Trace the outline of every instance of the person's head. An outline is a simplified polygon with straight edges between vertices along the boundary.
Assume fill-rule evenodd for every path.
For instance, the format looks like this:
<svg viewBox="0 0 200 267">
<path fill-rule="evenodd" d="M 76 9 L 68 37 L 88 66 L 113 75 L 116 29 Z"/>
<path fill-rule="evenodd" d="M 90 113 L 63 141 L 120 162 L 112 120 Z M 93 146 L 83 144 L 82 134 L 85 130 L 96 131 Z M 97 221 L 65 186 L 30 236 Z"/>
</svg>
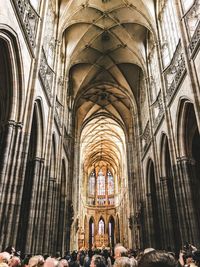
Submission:
<svg viewBox="0 0 200 267">
<path fill-rule="evenodd" d="M 132 267 L 131 262 L 131 260 L 127 257 L 120 257 L 116 259 L 114 265 L 114 267 Z"/>
<path fill-rule="evenodd" d="M 170 254 L 165 252 L 159 251 L 151 251 L 151 252 L 144 254 L 141 258 L 138 263 L 138 267 L 176 267 L 176 261 L 174 257 Z"/>
<path fill-rule="evenodd" d="M 6 248 L 4 251 L 8 252 L 9 254 L 14 255 L 16 252 L 15 248 L 11 245 L 10 245 L 7 247 Z"/>
<path fill-rule="evenodd" d="M 92 258 L 90 265 L 90 267 L 106 267 L 106 265 L 104 257 L 100 255 L 94 255 Z"/>
<path fill-rule="evenodd" d="M 189 264 L 193 262 L 193 254 L 191 253 L 187 253 L 185 256 L 185 261 L 187 265 L 191 265 Z"/>
<path fill-rule="evenodd" d="M 28 263 L 28 267 L 43 267 L 44 263 L 44 259 L 42 255 L 37 255 L 35 256 L 34 256 L 30 258 Z"/>
<path fill-rule="evenodd" d="M 0 263 L 3 262 L 7 264 L 9 264 L 11 258 L 11 254 L 5 251 L 3 252 L 1 252 L 0 255 Z"/>
<path fill-rule="evenodd" d="M 59 262 L 59 266 L 62 267 L 68 267 L 69 265 L 67 260 L 65 259 L 61 259 Z"/>
<path fill-rule="evenodd" d="M 50 257 L 49 257 L 45 260 L 44 265 L 44 267 L 58 267 L 59 265 L 59 261 L 57 259 Z"/>
<path fill-rule="evenodd" d="M 10 262 L 9 266 L 12 267 L 16 267 L 21 265 L 21 261 L 19 257 L 15 256 L 13 256 L 10 261 Z"/>
<path fill-rule="evenodd" d="M 156 250 L 153 248 L 147 248 L 144 250 L 144 254 L 154 251 Z"/>
<path fill-rule="evenodd" d="M 122 257 L 126 257 L 128 254 L 128 252 L 126 248 L 121 245 L 117 245 L 116 247 L 115 245 L 114 253 L 115 257 L 114 255 L 115 259 Z"/>
</svg>

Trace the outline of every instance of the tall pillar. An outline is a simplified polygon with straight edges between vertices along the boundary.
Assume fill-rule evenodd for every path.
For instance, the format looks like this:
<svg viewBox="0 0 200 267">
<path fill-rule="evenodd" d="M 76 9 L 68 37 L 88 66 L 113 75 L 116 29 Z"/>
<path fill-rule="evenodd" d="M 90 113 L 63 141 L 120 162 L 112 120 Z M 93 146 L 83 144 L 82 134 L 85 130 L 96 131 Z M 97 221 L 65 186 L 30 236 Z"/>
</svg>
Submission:
<svg viewBox="0 0 200 267">
<path fill-rule="evenodd" d="M 188 241 L 189 242 L 196 245 L 198 247 L 200 244 L 199 238 L 200 236 L 200 232 L 196 215 L 197 214 L 194 205 L 194 201 L 193 194 L 196 194 L 195 193 L 192 189 L 192 184 L 194 177 L 193 168 L 194 162 L 188 158 L 186 157 L 185 157 L 178 158 L 176 167 L 175 165 L 175 169 L 177 174 L 175 182 L 176 182 L 176 192 L 178 204 L 178 210 L 180 221 L 180 226 L 182 241 L 181 239 L 182 243 L 183 244 Z"/>
</svg>

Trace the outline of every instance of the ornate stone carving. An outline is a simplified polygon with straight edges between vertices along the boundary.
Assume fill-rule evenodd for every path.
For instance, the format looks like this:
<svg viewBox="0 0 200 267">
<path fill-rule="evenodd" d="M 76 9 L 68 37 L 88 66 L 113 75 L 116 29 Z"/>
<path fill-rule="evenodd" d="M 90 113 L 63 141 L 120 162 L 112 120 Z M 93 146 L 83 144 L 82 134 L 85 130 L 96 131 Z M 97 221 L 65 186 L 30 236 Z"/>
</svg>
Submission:
<svg viewBox="0 0 200 267">
<path fill-rule="evenodd" d="M 157 127 L 159 124 L 163 116 L 164 112 L 163 106 L 163 102 L 162 98 L 161 91 L 160 91 L 157 97 L 152 106 L 153 107 L 154 115 L 154 119 L 153 117 L 154 123 L 154 128 L 158 128 Z"/>
<path fill-rule="evenodd" d="M 186 70 L 185 65 L 185 61 L 182 49 L 181 44 L 179 43 L 169 66 L 165 71 L 164 73 L 167 91 L 167 98 L 169 102 L 171 98 L 177 89 L 184 75 Z"/>
<path fill-rule="evenodd" d="M 52 88 L 53 78 L 54 72 L 53 71 L 48 64 L 43 48 L 42 51 L 41 56 L 40 67 L 39 72 L 42 83 L 47 94 L 49 98 L 50 101 L 52 97 L 52 91 L 51 93 Z"/>
<path fill-rule="evenodd" d="M 195 32 L 191 40 L 189 47 L 190 54 L 193 55 L 194 51 L 196 51 L 196 50 L 200 43 L 200 22 L 199 22 Z"/>
<path fill-rule="evenodd" d="M 200 0 L 196 0 L 193 5 L 186 14 L 185 17 L 188 28 L 189 33 L 191 38 L 192 38 L 192 37 L 195 33 L 197 27 L 198 27 L 200 19 Z"/>
<path fill-rule="evenodd" d="M 150 126 L 149 121 L 148 121 L 141 137 L 142 141 L 142 145 L 143 151 L 144 153 L 147 149 L 149 144 L 150 144 L 151 140 L 150 130 Z"/>
<path fill-rule="evenodd" d="M 35 41 L 37 26 L 39 18 L 39 16 L 30 3 L 30 1 L 28 0 L 14 0 L 15 5 L 19 15 L 21 21 L 23 25 L 29 41 L 32 47 L 34 48 L 35 46 Z"/>
<path fill-rule="evenodd" d="M 59 128 L 63 127 L 62 126 L 61 120 L 57 109 L 55 106 L 55 114 L 54 114 L 56 122 Z"/>
<path fill-rule="evenodd" d="M 62 110 L 63 106 L 62 105 L 58 100 L 59 99 L 56 99 L 55 106 L 55 112 L 54 116 L 57 124 L 59 128 L 62 128 L 62 120 L 61 122 Z"/>
</svg>

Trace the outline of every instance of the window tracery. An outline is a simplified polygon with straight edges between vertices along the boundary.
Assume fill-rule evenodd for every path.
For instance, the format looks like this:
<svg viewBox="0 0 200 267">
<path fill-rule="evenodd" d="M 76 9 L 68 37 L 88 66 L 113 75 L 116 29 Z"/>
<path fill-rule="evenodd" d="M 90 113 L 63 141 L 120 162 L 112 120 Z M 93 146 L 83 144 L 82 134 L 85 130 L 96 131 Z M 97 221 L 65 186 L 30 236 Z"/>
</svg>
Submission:
<svg viewBox="0 0 200 267">
<path fill-rule="evenodd" d="M 98 232 L 101 236 L 102 235 L 105 233 L 105 225 L 103 220 L 101 219 L 99 222 Z"/>
<path fill-rule="evenodd" d="M 158 15 L 159 21 L 160 30 L 161 34 L 162 50 L 163 61 L 164 69 L 170 63 L 179 41 L 179 33 L 177 25 L 176 17 L 175 12 L 175 8 L 174 4 L 172 0 L 163 0 L 160 5 L 160 11 Z"/>
<path fill-rule="evenodd" d="M 108 205 L 114 205 L 114 199 L 115 187 L 114 178 L 112 175 L 110 170 L 105 171 L 101 169 L 97 172 L 97 176 L 95 170 L 91 172 L 91 173 L 88 180 L 88 204 L 91 205 L 97 205 L 101 206 Z"/>
<path fill-rule="evenodd" d="M 43 43 L 43 47 L 48 63 L 51 66 L 49 67 L 53 67 L 53 63 L 55 48 L 55 33 L 54 29 L 56 24 L 56 1 L 50 0 L 45 24 L 45 34 Z"/>
</svg>

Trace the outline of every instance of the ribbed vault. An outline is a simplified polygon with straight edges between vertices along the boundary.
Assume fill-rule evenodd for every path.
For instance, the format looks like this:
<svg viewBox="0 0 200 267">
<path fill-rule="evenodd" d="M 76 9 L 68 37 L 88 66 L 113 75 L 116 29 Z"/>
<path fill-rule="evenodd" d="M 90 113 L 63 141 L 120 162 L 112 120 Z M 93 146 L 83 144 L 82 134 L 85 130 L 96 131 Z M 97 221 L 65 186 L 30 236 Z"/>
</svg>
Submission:
<svg viewBox="0 0 200 267">
<path fill-rule="evenodd" d="M 83 164 L 85 172 L 100 164 L 108 166 L 119 176 L 125 163 L 126 147 L 126 139 L 133 125 L 133 113 L 137 114 L 138 105 L 140 100 L 142 87 L 141 82 L 146 72 L 146 60 L 145 49 L 147 36 L 153 32 L 153 24 L 149 7 L 154 2 L 150 0 L 144 2 L 136 0 L 77 0 L 75 1 L 63 1 L 63 6 L 59 28 L 64 44 L 67 69 L 66 71 L 69 78 L 69 90 L 68 95 L 72 97 L 74 105 L 75 128 L 77 141 L 81 143 L 81 163 Z M 148 8 L 144 5 L 148 3 Z"/>
</svg>

